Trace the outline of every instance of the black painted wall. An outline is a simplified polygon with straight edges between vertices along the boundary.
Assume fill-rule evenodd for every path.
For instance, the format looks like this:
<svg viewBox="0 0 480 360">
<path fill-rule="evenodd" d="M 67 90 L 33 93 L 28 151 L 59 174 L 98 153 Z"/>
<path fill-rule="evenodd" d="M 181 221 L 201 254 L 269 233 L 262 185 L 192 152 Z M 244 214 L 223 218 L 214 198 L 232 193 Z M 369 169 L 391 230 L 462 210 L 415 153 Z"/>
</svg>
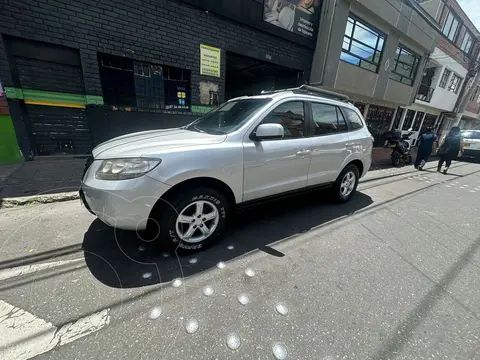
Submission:
<svg viewBox="0 0 480 360">
<path fill-rule="evenodd" d="M 183 114 L 152 113 L 144 112 L 113 111 L 109 109 L 96 106 L 87 108 L 87 116 L 89 120 L 92 136 L 92 141 L 94 146 L 111 139 L 115 137 L 138 131 L 153 130 L 163 128 L 167 128 L 180 127 L 186 125 L 195 120 L 198 116 Z"/>
<path fill-rule="evenodd" d="M 290 40 L 249 26 L 176 0 L 0 0 L 0 77 L 5 87 L 20 87 L 16 77 L 12 76 L 11 54 L 7 54 L 6 38 L 14 37 L 65 46 L 78 51 L 83 72 L 84 90 L 87 95 L 102 95 L 97 56 L 98 52 L 191 70 L 191 83 L 192 105 L 200 105 L 199 82 L 207 81 L 219 84 L 220 103 L 225 100 L 225 61 L 227 50 L 305 72 L 304 79 L 308 80 L 313 53 L 312 46 L 306 46 L 304 39 L 293 37 L 289 34 Z M 94 145 L 119 134 L 148 129 L 180 126 L 195 119 L 192 115 L 149 114 L 134 112 L 121 114 L 100 107 L 96 110 L 90 106 L 87 112 Z M 200 76 L 200 44 L 218 47 L 222 50 L 221 77 Z M 12 102 L 12 116 L 21 148 L 26 156 L 31 151 L 28 139 L 28 122 L 19 105 Z"/>
<path fill-rule="evenodd" d="M 97 51 L 154 63 L 173 66 L 191 70 L 192 104 L 199 105 L 199 81 L 209 81 L 220 84 L 220 100 L 223 102 L 225 73 L 225 51 L 229 50 L 243 55 L 255 57 L 309 73 L 313 53 L 312 49 L 216 15 L 177 1 L 167 0 L 2 0 L 2 10 L 0 16 L 0 33 L 18 37 L 63 45 L 80 50 L 80 55 L 83 69 L 86 93 L 90 95 L 102 95 L 97 58 Z M 199 47 L 201 43 L 221 48 L 222 52 L 221 78 L 200 76 L 200 51 Z M 5 86 L 14 86 L 10 76 L 4 46 L 0 46 L 0 75 Z"/>
</svg>

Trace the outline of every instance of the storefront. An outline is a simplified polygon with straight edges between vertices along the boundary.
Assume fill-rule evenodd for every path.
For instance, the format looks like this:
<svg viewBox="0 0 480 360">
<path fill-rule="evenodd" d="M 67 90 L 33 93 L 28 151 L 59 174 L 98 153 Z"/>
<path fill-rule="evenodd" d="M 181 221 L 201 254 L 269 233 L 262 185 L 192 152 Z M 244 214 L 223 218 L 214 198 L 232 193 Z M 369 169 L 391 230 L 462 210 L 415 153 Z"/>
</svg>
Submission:
<svg viewBox="0 0 480 360">
<path fill-rule="evenodd" d="M 419 137 L 425 132 L 427 128 L 433 128 L 435 132 L 439 126 L 438 122 L 439 118 L 439 112 L 429 108 L 422 108 L 413 106 L 409 108 L 398 108 L 396 116 L 391 128 L 394 130 L 401 130 L 402 133 L 413 132 L 410 136 L 410 142 L 412 146 L 416 145 Z"/>
<path fill-rule="evenodd" d="M 270 1 L 246 0 L 239 2 L 220 0 L 215 2 L 204 0 L 164 1 L 161 6 L 146 1 L 141 4 L 120 0 L 110 14 L 99 7 L 92 6 L 90 0 L 78 0 L 75 4 L 79 17 L 63 16 L 63 11 L 55 11 L 52 7 L 58 6 L 59 10 L 71 5 L 69 0 L 58 0 L 47 10 L 56 13 L 58 27 L 46 29 L 41 25 L 45 12 L 39 10 L 37 22 L 26 21 L 15 24 L 1 22 L 0 63 L 9 64 L 0 68 L 0 77 L 4 80 L 8 101 L 15 110 L 12 118 L 18 133 L 24 133 L 25 152 L 35 156 L 61 153 L 76 154 L 88 153 L 98 142 L 128 132 L 183 125 L 231 97 L 256 94 L 262 91 L 295 86 L 308 80 L 319 23 L 322 2 L 318 0 L 296 0 Z M 18 2 L 6 3 L 5 10 L 14 13 L 23 12 Z"/>
<path fill-rule="evenodd" d="M 370 132 L 374 137 L 374 147 L 380 147 L 384 146 L 386 133 L 390 128 L 391 123 L 395 112 L 395 108 L 382 107 L 374 105 L 369 105 L 368 111 L 366 119 L 367 126 Z"/>
</svg>

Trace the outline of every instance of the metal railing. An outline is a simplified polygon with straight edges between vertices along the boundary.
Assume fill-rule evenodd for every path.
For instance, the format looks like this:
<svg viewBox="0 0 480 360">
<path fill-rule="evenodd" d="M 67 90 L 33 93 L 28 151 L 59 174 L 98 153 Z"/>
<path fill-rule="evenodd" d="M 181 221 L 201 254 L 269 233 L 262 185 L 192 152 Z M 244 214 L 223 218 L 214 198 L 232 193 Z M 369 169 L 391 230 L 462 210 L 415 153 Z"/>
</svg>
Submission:
<svg viewBox="0 0 480 360">
<path fill-rule="evenodd" d="M 418 100 L 426 102 L 430 102 L 434 91 L 434 88 L 426 85 L 420 84 L 416 97 Z"/>
</svg>

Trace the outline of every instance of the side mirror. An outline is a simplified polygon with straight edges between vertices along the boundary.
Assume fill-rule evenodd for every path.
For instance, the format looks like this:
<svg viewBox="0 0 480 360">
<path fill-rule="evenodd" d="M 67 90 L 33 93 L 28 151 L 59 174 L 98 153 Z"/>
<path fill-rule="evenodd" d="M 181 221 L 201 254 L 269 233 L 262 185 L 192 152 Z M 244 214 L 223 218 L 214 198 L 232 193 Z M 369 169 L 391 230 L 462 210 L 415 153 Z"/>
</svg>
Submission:
<svg viewBox="0 0 480 360">
<path fill-rule="evenodd" d="M 256 132 L 254 139 L 255 140 L 263 140 L 282 139 L 284 136 L 285 131 L 282 125 L 273 123 L 268 123 L 270 124 L 262 124 L 257 127 Z"/>
<path fill-rule="evenodd" d="M 413 131 L 413 128 L 410 128 L 406 131 L 411 132 Z"/>
</svg>

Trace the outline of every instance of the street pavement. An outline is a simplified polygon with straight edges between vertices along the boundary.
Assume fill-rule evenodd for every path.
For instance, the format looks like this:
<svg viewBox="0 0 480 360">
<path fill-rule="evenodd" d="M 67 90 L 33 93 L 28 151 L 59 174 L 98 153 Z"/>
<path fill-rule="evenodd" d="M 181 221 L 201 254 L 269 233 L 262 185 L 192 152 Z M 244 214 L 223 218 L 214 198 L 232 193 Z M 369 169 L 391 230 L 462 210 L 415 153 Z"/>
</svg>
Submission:
<svg viewBox="0 0 480 360">
<path fill-rule="evenodd" d="M 312 359 L 317 360 L 350 359 L 480 359 L 480 164 L 455 162 L 448 175 L 437 174 L 432 163 L 421 173 L 410 167 L 370 172 L 360 185 L 358 195 L 347 205 L 334 205 L 326 200 L 328 191 L 277 202 L 239 213 L 229 235 L 213 248 L 191 256 L 155 252 L 152 244 L 141 241 L 134 233 L 112 230 L 96 220 L 76 201 L 19 207 L 0 211 L 0 359 L 66 359 Z"/>
</svg>

